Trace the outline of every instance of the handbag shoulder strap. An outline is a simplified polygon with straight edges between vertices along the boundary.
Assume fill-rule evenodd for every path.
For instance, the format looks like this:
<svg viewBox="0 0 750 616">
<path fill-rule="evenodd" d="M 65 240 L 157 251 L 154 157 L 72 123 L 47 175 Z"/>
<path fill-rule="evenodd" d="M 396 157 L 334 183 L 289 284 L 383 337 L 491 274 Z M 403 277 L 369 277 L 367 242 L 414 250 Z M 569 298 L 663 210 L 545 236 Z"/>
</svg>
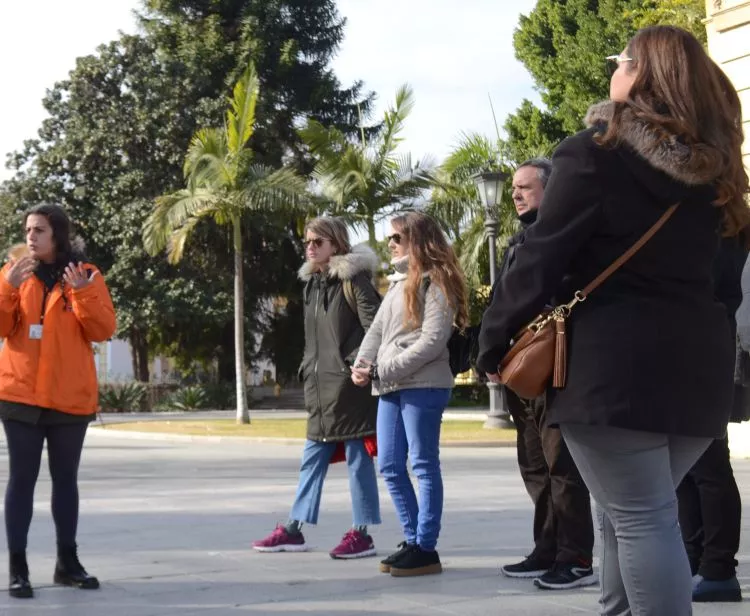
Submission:
<svg viewBox="0 0 750 616">
<path fill-rule="evenodd" d="M 636 242 L 623 254 L 581 291 L 576 294 L 577 300 L 582 301 L 603 283 L 613 274 L 632 258 L 660 229 L 674 213 L 678 207 L 679 203 L 671 205 L 653 226 Z"/>
</svg>

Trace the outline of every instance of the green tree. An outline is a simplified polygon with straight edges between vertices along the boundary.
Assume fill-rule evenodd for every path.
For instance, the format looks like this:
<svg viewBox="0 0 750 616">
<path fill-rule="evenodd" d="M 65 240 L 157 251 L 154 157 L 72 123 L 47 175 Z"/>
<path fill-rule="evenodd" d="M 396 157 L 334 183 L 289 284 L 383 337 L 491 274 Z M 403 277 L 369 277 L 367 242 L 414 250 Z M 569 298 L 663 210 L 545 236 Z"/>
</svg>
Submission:
<svg viewBox="0 0 750 616">
<path fill-rule="evenodd" d="M 157 199 L 155 208 L 144 226 L 144 243 L 150 254 L 155 254 L 167 247 L 169 261 L 176 264 L 182 258 L 186 243 L 199 223 L 204 219 L 212 219 L 217 225 L 231 225 L 234 256 L 234 284 L 235 356 L 238 423 L 250 423 L 247 405 L 244 327 L 244 291 L 243 270 L 244 258 L 242 224 L 244 214 L 249 211 L 263 211 L 275 213 L 291 209 L 292 202 L 305 192 L 306 183 L 289 167 L 276 170 L 253 162 L 254 152 L 246 146 L 254 132 L 256 107 L 260 86 L 254 67 L 250 64 L 236 85 L 223 129 L 209 128 L 200 129 L 193 138 L 185 159 L 184 171 L 187 181 L 187 188 Z"/>
<path fill-rule="evenodd" d="M 539 109 L 527 100 L 505 123 L 510 147 L 546 147 L 581 129 L 583 117 L 591 104 L 609 97 L 609 74 L 606 68 L 605 57 L 621 52 L 638 29 L 649 25 L 664 24 L 678 25 L 691 31 L 702 41 L 706 40 L 705 29 L 701 21 L 705 16 L 705 0 L 539 0 L 529 16 L 521 16 L 514 38 L 515 55 L 530 71 L 546 109 Z"/>
<path fill-rule="evenodd" d="M 317 159 L 313 177 L 318 183 L 325 199 L 329 201 L 332 213 L 346 217 L 350 222 L 367 230 L 370 245 L 376 247 L 375 227 L 377 222 L 403 208 L 413 206 L 429 185 L 428 175 L 432 167 L 429 162 L 419 161 L 413 163 L 410 155 L 397 153 L 405 121 L 413 109 L 414 99 L 412 88 L 405 85 L 397 91 L 395 102 L 384 114 L 383 122 L 374 130 L 369 138 L 365 130 L 361 130 L 357 139 L 352 139 L 336 127 L 327 127 L 313 119 L 299 132 Z"/>
</svg>

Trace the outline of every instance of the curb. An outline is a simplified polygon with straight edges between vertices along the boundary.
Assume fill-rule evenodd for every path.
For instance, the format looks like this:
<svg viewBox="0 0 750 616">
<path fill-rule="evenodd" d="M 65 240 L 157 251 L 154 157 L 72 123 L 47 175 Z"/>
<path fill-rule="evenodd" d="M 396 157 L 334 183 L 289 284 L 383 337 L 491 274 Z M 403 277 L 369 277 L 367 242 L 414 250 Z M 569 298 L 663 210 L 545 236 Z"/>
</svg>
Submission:
<svg viewBox="0 0 750 616">
<path fill-rule="evenodd" d="M 167 442 L 198 443 L 261 443 L 283 445 L 303 445 L 307 439 L 299 438 L 260 437 L 194 435 L 175 434 L 167 433 L 109 430 L 98 427 L 91 427 L 87 434 L 112 438 L 130 440 L 141 440 Z M 489 442 L 485 441 L 449 441 L 440 443 L 440 447 L 461 448 L 504 448 L 515 447 L 516 443 L 512 441 Z"/>
</svg>

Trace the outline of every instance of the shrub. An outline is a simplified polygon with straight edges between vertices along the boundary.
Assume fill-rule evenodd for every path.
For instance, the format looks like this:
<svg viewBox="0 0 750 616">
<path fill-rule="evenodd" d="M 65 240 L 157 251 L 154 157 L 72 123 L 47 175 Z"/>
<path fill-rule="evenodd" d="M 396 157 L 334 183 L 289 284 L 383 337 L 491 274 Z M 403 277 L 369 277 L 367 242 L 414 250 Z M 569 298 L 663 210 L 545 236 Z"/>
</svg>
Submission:
<svg viewBox="0 0 750 616">
<path fill-rule="evenodd" d="M 104 412 L 134 412 L 145 410 L 142 405 L 146 399 L 147 389 L 145 385 L 135 382 L 123 383 L 105 385 L 101 386 L 99 391 L 100 409 Z"/>
<path fill-rule="evenodd" d="M 171 405 L 174 409 L 185 411 L 196 410 L 206 408 L 208 404 L 208 397 L 204 388 L 198 385 L 194 385 L 185 387 L 179 390 L 172 396 Z"/>
</svg>

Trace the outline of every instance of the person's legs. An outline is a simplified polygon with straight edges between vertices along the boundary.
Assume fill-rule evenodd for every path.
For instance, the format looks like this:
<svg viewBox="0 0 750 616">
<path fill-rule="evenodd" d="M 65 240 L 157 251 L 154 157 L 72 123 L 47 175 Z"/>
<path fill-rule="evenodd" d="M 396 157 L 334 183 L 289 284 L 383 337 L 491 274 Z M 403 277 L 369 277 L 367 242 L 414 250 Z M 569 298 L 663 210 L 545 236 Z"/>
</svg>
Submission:
<svg viewBox="0 0 750 616">
<path fill-rule="evenodd" d="M 450 389 L 412 389 L 402 391 L 402 412 L 412 468 L 418 480 L 419 494 L 419 512 L 417 534 L 417 544 L 422 548 L 429 551 L 435 549 L 441 525 L 443 502 L 443 484 L 439 456 L 439 444 L 442 415 L 450 395 Z"/>
<path fill-rule="evenodd" d="M 46 427 L 49 469 L 52 481 L 52 512 L 57 534 L 57 560 L 53 581 L 58 584 L 92 590 L 100 588 L 98 578 L 89 575 L 79 561 L 76 542 L 79 510 L 78 475 L 80 460 L 88 424 L 84 423 L 52 425 Z"/>
<path fill-rule="evenodd" d="M 443 505 L 443 486 L 439 456 L 439 443 L 442 415 L 450 395 L 450 389 L 436 388 L 402 390 L 400 394 L 403 423 L 408 443 L 411 465 L 418 481 L 419 495 L 418 520 L 415 545 L 396 563 L 391 567 L 391 575 L 398 577 L 423 575 L 439 573 L 443 570 L 438 554 L 435 549 L 440 531 Z"/>
<path fill-rule="evenodd" d="M 688 558 L 693 576 L 697 575 L 703 551 L 704 537 L 703 521 L 702 517 L 700 492 L 690 471 L 677 488 L 679 523 Z M 695 464 L 701 464 L 700 460 Z"/>
<path fill-rule="evenodd" d="M 44 429 L 38 426 L 10 420 L 3 421 L 9 457 L 9 475 L 5 497 L 5 520 L 8 549 L 11 554 L 26 553 L 28 533 L 33 514 L 33 500 L 35 487 L 39 472 L 45 436 Z"/>
<path fill-rule="evenodd" d="M 407 441 L 402 414 L 402 397 L 403 391 L 381 395 L 379 400 L 377 422 L 378 459 L 379 469 L 388 489 L 403 531 L 405 541 L 411 545 L 416 544 L 419 509 L 415 492 L 407 471 Z"/>
<path fill-rule="evenodd" d="M 353 519 L 353 527 L 359 527 L 381 523 L 378 488 L 375 467 L 372 457 L 368 454 L 363 441 L 359 439 L 345 441 L 346 457 L 352 503 Z"/>
<path fill-rule="evenodd" d="M 555 557 L 556 563 L 571 564 L 578 566 L 590 567 L 592 563 L 594 539 L 594 534 L 590 494 L 571 455 L 559 429 L 546 426 L 543 415 L 540 420 L 541 441 L 549 471 L 553 516 L 557 533 L 556 539 L 557 551 Z"/>
<path fill-rule="evenodd" d="M 603 614 L 620 616 L 632 613 L 641 616 L 686 616 L 692 613 L 691 599 L 692 585 L 689 566 L 677 521 L 676 486 L 710 443 L 710 439 L 672 436 L 607 427 L 564 424 L 561 429 L 572 456 L 593 496 L 604 511 L 614 529 L 618 551 L 617 558 L 622 585 L 616 584 L 617 573 L 613 563 L 605 564 L 606 576 L 602 578 L 602 600 Z M 604 541 L 604 561 L 612 557 L 608 549 L 610 542 Z M 620 594 L 623 589 L 627 595 L 624 599 Z"/>
<path fill-rule="evenodd" d="M 305 446 L 300 467 L 300 473 L 297 491 L 289 519 L 310 524 L 317 524 L 323 486 L 331 460 L 336 448 L 336 443 L 322 442 L 307 440 Z"/>
<path fill-rule="evenodd" d="M 303 452 L 296 495 L 290 514 L 290 518 L 286 525 L 278 525 L 271 534 L 263 539 L 252 542 L 252 548 L 260 552 L 302 552 L 308 549 L 303 535 L 300 530 L 303 523 L 317 524 L 323 486 L 329 465 L 336 448 L 336 443 L 325 443 L 307 440 Z"/>
<path fill-rule="evenodd" d="M 528 559 L 539 563 L 539 569 L 529 572 L 532 577 L 549 568 L 554 563 L 557 552 L 557 530 L 552 501 L 550 471 L 545 456 L 539 424 L 534 415 L 534 403 L 522 400 L 510 391 L 507 394 L 508 407 L 517 430 L 517 459 L 522 480 L 534 506 L 533 529 L 534 548 Z M 513 575 L 514 571 L 508 571 L 504 568 L 504 573 Z"/>
<path fill-rule="evenodd" d="M 736 558 L 740 543 L 741 517 L 741 500 L 731 465 L 727 437 L 714 441 L 689 472 L 688 477 L 694 481 L 700 496 L 700 506 L 703 525 L 704 545 L 698 573 L 705 579 L 715 581 L 727 580 L 735 576 L 737 563 Z"/>
<path fill-rule="evenodd" d="M 48 463 L 52 482 L 52 514 L 56 529 L 58 545 L 73 546 L 76 542 L 79 512 L 78 472 L 83 445 L 88 424 L 65 424 L 47 426 Z"/>
<path fill-rule="evenodd" d="M 377 480 L 373 461 L 367 451 L 363 439 L 356 439 L 344 442 L 352 503 L 353 517 L 353 527 L 343 537 L 340 543 L 330 552 L 330 556 L 335 559 L 353 559 L 376 555 L 376 551 L 372 538 L 367 531 L 367 526 L 373 524 L 381 524 Z"/>
</svg>

